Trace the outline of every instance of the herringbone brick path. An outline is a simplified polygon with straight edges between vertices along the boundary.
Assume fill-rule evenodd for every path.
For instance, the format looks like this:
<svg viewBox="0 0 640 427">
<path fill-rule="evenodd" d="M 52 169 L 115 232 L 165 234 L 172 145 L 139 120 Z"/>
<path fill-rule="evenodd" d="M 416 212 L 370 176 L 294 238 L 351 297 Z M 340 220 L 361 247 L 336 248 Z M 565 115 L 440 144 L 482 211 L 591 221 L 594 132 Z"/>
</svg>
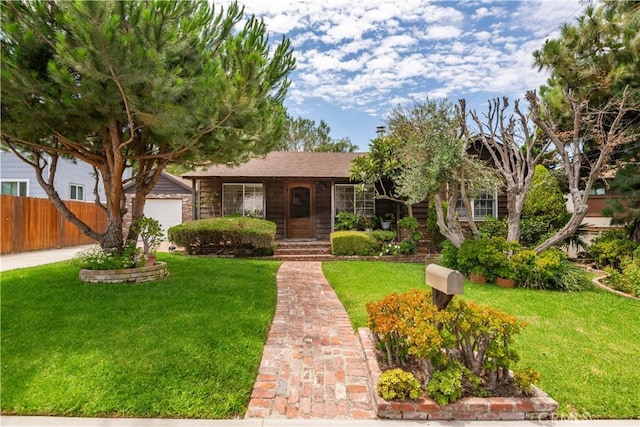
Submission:
<svg viewBox="0 0 640 427">
<path fill-rule="evenodd" d="M 252 394 L 246 417 L 315 418 L 343 418 L 366 419 L 376 418 L 362 348 L 354 332 L 344 308 L 322 273 L 320 262 L 283 262 L 278 272 L 278 298 L 275 316 L 269 332 L 257 378 Z"/>
</svg>

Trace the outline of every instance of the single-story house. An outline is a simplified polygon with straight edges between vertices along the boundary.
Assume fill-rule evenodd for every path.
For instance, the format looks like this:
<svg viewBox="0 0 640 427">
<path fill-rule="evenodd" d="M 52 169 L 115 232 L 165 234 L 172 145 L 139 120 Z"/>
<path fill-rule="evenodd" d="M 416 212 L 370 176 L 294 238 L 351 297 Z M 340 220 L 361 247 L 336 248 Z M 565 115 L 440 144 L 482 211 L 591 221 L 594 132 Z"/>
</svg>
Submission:
<svg viewBox="0 0 640 427">
<path fill-rule="evenodd" d="M 193 211 L 195 219 L 232 215 L 253 215 L 262 217 L 277 223 L 276 239 L 306 239 L 327 240 L 334 227 L 337 213 L 343 211 L 351 212 L 359 216 L 382 216 L 392 212 L 396 218 L 402 217 L 402 206 L 389 200 L 376 199 L 373 186 L 363 186 L 350 180 L 350 165 L 352 160 L 363 153 L 283 152 L 272 152 L 263 158 L 254 158 L 241 165 L 212 165 L 202 170 L 185 173 L 182 178 L 192 180 L 192 188 L 196 197 Z M 477 221 L 483 215 L 498 215 L 498 206 L 506 207 L 506 201 L 498 202 L 498 194 L 490 193 L 473 202 L 474 217 Z M 423 227 L 426 223 L 428 205 L 426 201 L 413 206 L 414 215 Z M 461 216 L 466 217 L 466 212 L 460 211 Z"/>
<path fill-rule="evenodd" d="M 163 171 L 158 181 L 146 198 L 144 210 L 145 216 L 152 218 L 158 221 L 165 233 L 171 227 L 192 219 L 193 196 L 190 182 Z M 124 228 L 128 230 L 131 222 L 132 203 L 135 196 L 135 182 L 125 186 L 125 191 L 127 211 L 124 218 Z"/>
</svg>

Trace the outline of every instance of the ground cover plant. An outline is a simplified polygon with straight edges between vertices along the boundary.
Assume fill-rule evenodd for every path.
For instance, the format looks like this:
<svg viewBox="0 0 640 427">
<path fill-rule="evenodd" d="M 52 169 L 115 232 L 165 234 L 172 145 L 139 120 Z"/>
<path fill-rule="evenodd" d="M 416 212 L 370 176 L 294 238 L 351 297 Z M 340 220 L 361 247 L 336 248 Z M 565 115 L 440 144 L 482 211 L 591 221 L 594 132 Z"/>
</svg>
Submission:
<svg viewBox="0 0 640 427">
<path fill-rule="evenodd" d="M 78 280 L 78 268 L 71 261 L 5 272 L 1 276 L 1 308 L 2 414 L 131 417 L 202 418 L 224 419 L 243 415 L 246 410 L 269 326 L 275 310 L 277 262 L 267 261 L 199 258 L 160 254 L 159 258 L 169 264 L 171 275 L 165 279 L 140 285 L 89 285 Z"/>
<path fill-rule="evenodd" d="M 504 289 L 491 285 L 476 285 L 465 281 L 465 292 L 462 298 L 503 310 L 528 323 L 513 346 L 521 357 L 522 366 L 532 366 L 542 375 L 537 384 L 560 403 L 559 414 L 565 417 L 573 416 L 583 418 L 640 418 L 640 372 L 637 368 L 640 364 L 640 303 L 596 288 L 574 293 L 521 288 Z M 402 293 L 414 288 L 424 288 L 424 265 L 357 261 L 335 261 L 322 264 L 325 274 L 347 310 L 354 327 L 366 326 L 366 303 L 376 301 L 394 292 Z"/>
</svg>

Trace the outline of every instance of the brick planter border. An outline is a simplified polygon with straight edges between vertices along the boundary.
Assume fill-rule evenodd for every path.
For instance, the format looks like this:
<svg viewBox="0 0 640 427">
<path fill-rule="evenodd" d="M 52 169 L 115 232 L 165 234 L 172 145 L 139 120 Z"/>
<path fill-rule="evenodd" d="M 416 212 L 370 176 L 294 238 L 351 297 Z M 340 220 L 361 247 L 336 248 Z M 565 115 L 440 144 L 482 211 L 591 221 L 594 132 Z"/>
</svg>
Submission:
<svg viewBox="0 0 640 427">
<path fill-rule="evenodd" d="M 375 406 L 379 418 L 417 420 L 541 420 L 554 419 L 559 404 L 538 388 L 533 387 L 534 397 L 528 398 L 513 398 L 491 397 L 487 398 L 467 397 L 445 406 L 438 405 L 432 398 L 424 397 L 416 400 L 398 401 L 386 401 L 377 394 L 377 384 L 381 372 L 376 356 L 373 339 L 369 328 L 358 328 L 358 335 L 363 348 L 369 374 L 369 378 Z"/>
<path fill-rule="evenodd" d="M 127 269 L 113 270 L 95 270 L 81 269 L 79 273 L 80 279 L 85 282 L 92 283 L 140 283 L 157 280 L 167 276 L 168 274 L 166 263 L 162 262 L 156 262 L 153 266 Z"/>
</svg>

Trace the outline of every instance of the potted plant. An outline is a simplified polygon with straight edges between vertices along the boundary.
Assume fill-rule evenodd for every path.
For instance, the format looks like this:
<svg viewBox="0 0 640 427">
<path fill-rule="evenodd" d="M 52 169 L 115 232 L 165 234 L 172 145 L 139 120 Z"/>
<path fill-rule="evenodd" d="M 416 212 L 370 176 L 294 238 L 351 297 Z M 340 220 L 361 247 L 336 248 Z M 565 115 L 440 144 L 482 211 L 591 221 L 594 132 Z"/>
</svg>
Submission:
<svg viewBox="0 0 640 427">
<path fill-rule="evenodd" d="M 373 229 L 373 227 L 375 220 L 374 216 L 370 216 L 362 215 L 359 218 L 359 220 L 362 225 L 362 226 L 366 232 L 371 232 Z"/>
<path fill-rule="evenodd" d="M 393 213 L 386 213 L 384 216 L 383 220 L 381 222 L 381 226 L 383 230 L 389 230 L 391 226 L 392 221 L 396 218 L 395 217 Z"/>
<path fill-rule="evenodd" d="M 496 269 L 496 283 L 499 287 L 508 288 L 514 288 L 517 275 L 517 271 L 514 264 L 511 260 L 507 258 L 503 264 Z"/>
<path fill-rule="evenodd" d="M 471 269 L 469 278 L 472 283 L 479 284 L 486 284 L 487 280 L 487 274 L 488 276 L 487 270 L 484 266 L 480 265 L 477 265 Z"/>
<path fill-rule="evenodd" d="M 164 232 L 158 221 L 150 217 L 142 216 L 132 223 L 132 229 L 138 234 L 143 244 L 143 253 L 146 259 L 146 266 L 150 266 L 154 265 L 156 258 L 155 252 L 164 238 Z"/>
</svg>

